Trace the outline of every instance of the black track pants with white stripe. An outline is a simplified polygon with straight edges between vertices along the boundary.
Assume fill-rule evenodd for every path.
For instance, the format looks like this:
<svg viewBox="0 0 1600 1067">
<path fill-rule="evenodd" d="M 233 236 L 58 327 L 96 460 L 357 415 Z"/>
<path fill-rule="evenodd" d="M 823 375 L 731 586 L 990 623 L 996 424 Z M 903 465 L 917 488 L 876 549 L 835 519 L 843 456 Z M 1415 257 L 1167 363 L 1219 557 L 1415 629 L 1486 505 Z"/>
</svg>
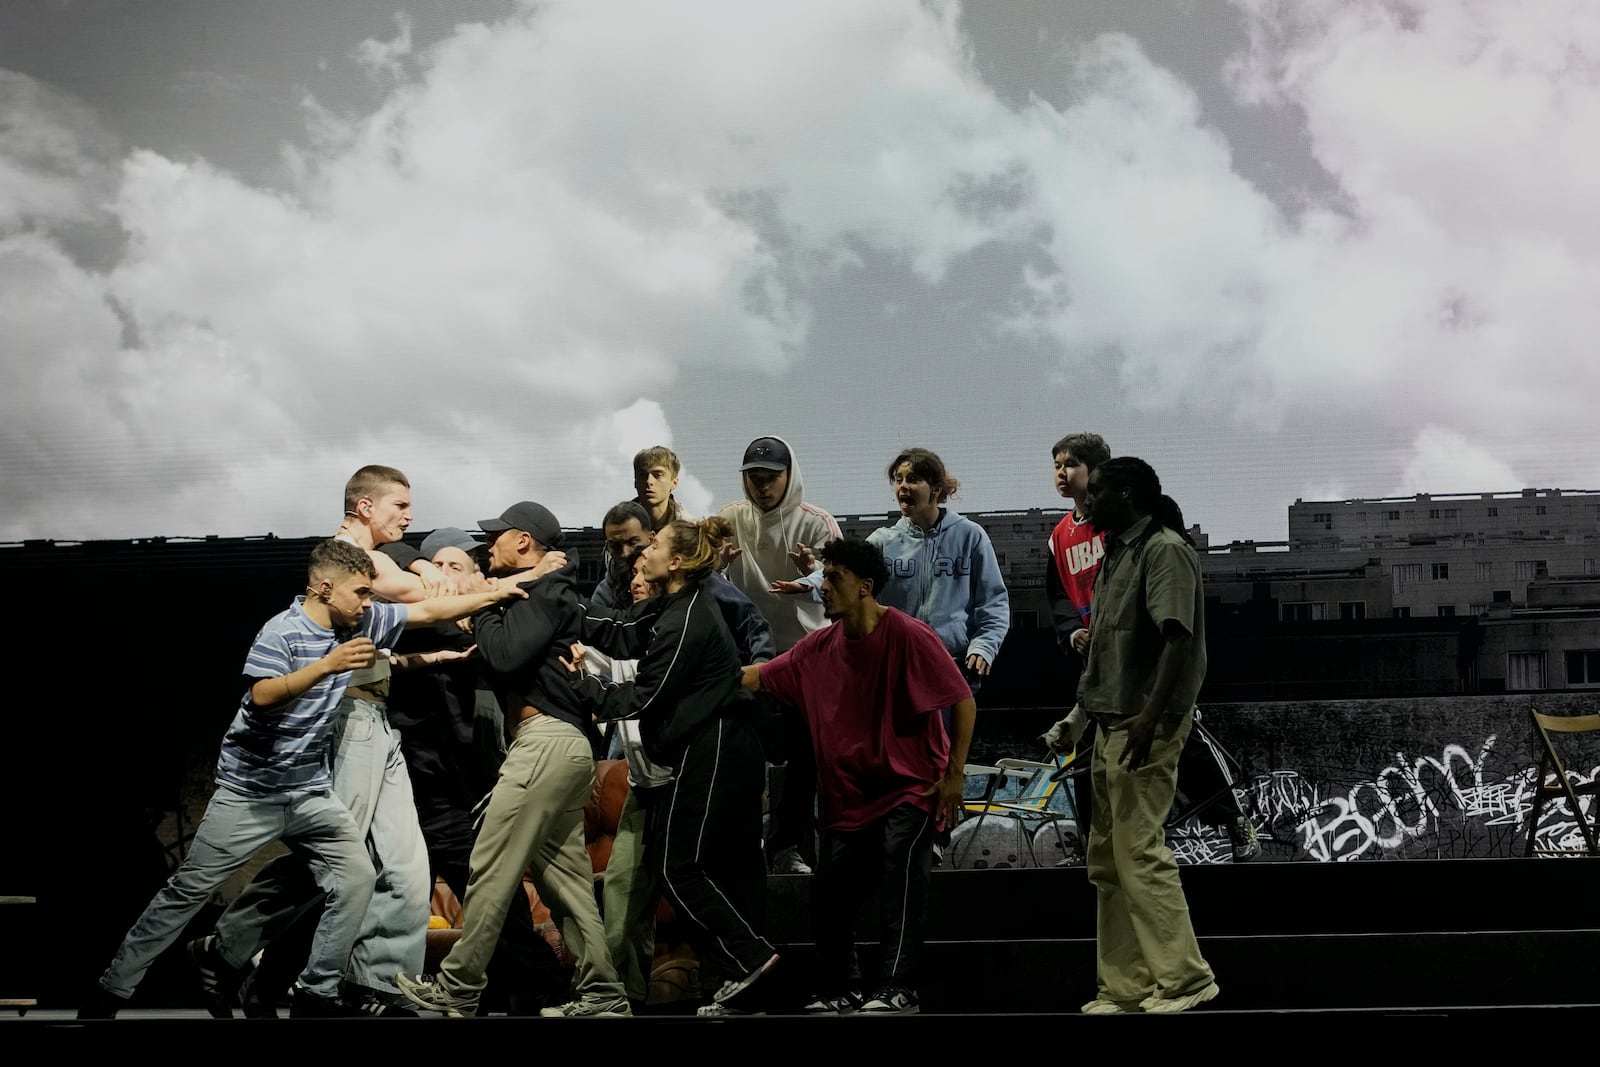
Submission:
<svg viewBox="0 0 1600 1067">
<path fill-rule="evenodd" d="M 904 803 L 866 827 L 854 830 L 824 829 L 812 900 L 813 934 L 819 951 L 825 993 L 836 994 L 855 986 L 870 995 L 886 984 L 915 990 L 914 973 L 924 940 L 934 827 L 931 814 Z M 880 980 L 863 984 L 854 949 L 855 922 L 858 909 L 876 893 L 879 904 L 881 956 Z"/>
<path fill-rule="evenodd" d="M 766 864 L 762 844 L 762 796 L 764 785 L 764 754 L 753 725 L 736 715 L 710 720 L 695 733 L 679 761 L 676 778 L 659 799 L 654 827 L 663 888 L 679 917 L 701 930 L 707 945 L 722 957 L 731 977 L 744 975 L 766 963 L 775 952 L 762 933 L 765 923 Z"/>
</svg>

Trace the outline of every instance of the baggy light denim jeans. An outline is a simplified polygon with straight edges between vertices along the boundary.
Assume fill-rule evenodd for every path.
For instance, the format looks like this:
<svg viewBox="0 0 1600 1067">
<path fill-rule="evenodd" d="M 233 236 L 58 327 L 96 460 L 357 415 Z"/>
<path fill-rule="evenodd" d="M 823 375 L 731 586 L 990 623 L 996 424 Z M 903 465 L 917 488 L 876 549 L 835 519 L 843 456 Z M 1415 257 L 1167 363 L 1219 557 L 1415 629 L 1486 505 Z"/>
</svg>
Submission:
<svg viewBox="0 0 1600 1067">
<path fill-rule="evenodd" d="M 127 999 L 156 958 L 181 935 L 212 893 L 266 845 L 280 839 L 292 844 L 304 858 L 308 875 L 327 900 L 301 981 L 311 992 L 333 996 L 367 910 L 374 883 L 374 872 L 360 833 L 343 802 L 327 792 L 252 796 L 219 785 L 206 809 L 184 861 L 132 926 L 99 983 L 106 991 Z"/>
<path fill-rule="evenodd" d="M 390 728 L 384 706 L 361 698 L 345 697 L 338 709 L 332 750 L 334 794 L 344 802 L 369 851 L 377 881 L 345 973 L 351 981 L 366 987 L 399 994 L 393 979 L 396 973 L 420 973 L 423 968 L 433 879 L 398 732 Z M 223 913 L 216 926 L 219 952 L 227 963 L 240 967 L 309 908 L 320 906 L 321 900 L 302 851 L 291 844 L 292 852 L 269 863 Z"/>
</svg>

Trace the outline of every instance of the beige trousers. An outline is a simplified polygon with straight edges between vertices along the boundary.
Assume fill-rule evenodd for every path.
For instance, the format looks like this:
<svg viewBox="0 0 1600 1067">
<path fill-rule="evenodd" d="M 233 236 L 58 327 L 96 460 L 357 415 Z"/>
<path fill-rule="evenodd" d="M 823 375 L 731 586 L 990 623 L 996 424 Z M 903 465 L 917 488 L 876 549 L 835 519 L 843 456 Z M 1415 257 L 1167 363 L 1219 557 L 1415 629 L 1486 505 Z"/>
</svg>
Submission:
<svg viewBox="0 0 1600 1067">
<path fill-rule="evenodd" d="M 1087 852 L 1087 872 L 1097 891 L 1097 978 L 1100 998 L 1131 1006 L 1151 996 L 1168 999 L 1196 992 L 1213 981 L 1212 971 L 1201 955 L 1193 930 L 1175 859 L 1165 840 L 1164 823 L 1172 806 L 1176 786 L 1178 757 L 1192 727 L 1192 712 L 1178 721 L 1158 725 L 1148 761 L 1132 773 L 1120 762 L 1128 737 L 1124 729 L 1097 730 L 1091 773 L 1094 802 Z"/>
</svg>

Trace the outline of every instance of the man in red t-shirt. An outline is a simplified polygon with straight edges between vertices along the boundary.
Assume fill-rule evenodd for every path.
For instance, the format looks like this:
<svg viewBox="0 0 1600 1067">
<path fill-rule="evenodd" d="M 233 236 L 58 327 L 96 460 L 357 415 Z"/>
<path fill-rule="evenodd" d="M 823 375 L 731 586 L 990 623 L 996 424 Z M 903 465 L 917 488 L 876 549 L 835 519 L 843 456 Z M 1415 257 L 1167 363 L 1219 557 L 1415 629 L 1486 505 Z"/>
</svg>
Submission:
<svg viewBox="0 0 1600 1067">
<path fill-rule="evenodd" d="M 813 899 L 813 927 L 822 967 L 822 994 L 805 1007 L 808 1014 L 899 1015 L 919 1011 L 912 974 L 923 941 L 934 830 L 941 816 L 952 822 L 961 804 L 967 751 L 975 718 L 975 702 L 966 681 L 934 631 L 919 620 L 876 602 L 889 577 L 880 549 L 860 539 L 830 541 L 819 553 L 823 566 L 822 599 L 831 625 L 811 633 L 773 661 L 743 669 L 746 688 L 765 691 L 804 711 L 816 752 L 822 836 Z M 881 885 L 883 961 L 875 995 L 865 998 L 854 950 L 854 915 Z M 949 735 L 938 712 L 953 706 Z"/>
<path fill-rule="evenodd" d="M 1081 669 L 1087 657 L 1093 588 L 1105 551 L 1104 537 L 1084 515 L 1083 502 L 1092 470 L 1112 457 L 1104 437 L 1093 433 L 1072 433 L 1059 440 L 1052 449 L 1055 487 L 1061 497 L 1073 500 L 1074 508 L 1053 530 L 1048 543 L 1052 559 L 1046 574 L 1046 591 L 1058 644 Z M 1216 741 L 1200 723 L 1197 711 L 1193 730 L 1179 760 L 1179 785 L 1187 795 L 1214 798 L 1196 813 L 1203 822 L 1224 827 L 1232 842 L 1234 862 L 1249 862 L 1261 853 L 1254 825 L 1243 812 L 1232 788 L 1232 778 Z M 1077 705 L 1045 738 L 1056 751 L 1084 751 L 1082 736 L 1094 724 Z M 1074 787 L 1074 798 L 1085 839 L 1092 812 L 1092 790 Z"/>
</svg>

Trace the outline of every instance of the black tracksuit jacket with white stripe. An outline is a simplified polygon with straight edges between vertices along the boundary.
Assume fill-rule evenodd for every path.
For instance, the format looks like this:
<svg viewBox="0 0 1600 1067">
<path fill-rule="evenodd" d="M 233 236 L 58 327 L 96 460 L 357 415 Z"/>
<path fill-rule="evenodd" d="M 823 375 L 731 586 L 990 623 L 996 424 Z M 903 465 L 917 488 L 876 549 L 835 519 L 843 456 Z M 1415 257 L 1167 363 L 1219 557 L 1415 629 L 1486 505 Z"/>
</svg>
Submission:
<svg viewBox="0 0 1600 1067">
<path fill-rule="evenodd" d="M 620 610 L 585 604 L 581 640 L 613 657 L 638 659 L 636 678 L 622 683 L 607 682 L 580 670 L 567 679 L 601 719 L 638 718 L 645 753 L 655 762 L 676 767 L 689 739 L 700 727 L 724 714 L 749 709 L 751 696 L 741 686 L 740 660 L 735 643 L 715 599 L 694 581 L 679 591 Z"/>
</svg>

